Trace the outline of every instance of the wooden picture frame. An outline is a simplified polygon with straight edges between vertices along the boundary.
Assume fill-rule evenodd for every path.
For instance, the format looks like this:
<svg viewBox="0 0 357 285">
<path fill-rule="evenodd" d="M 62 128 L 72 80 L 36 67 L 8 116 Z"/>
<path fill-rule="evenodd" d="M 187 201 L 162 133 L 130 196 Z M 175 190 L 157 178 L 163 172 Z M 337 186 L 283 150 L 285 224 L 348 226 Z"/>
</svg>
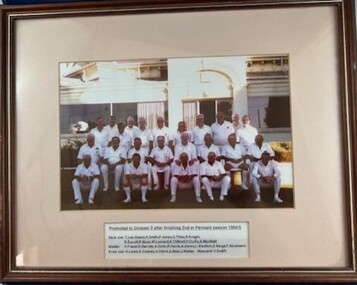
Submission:
<svg viewBox="0 0 357 285">
<path fill-rule="evenodd" d="M 0 161 L 1 165 L 0 218 L 0 280 L 4 282 L 28 281 L 55 282 L 73 281 L 78 282 L 271 282 L 353 282 L 357 280 L 355 231 L 357 218 L 355 206 L 357 170 L 355 163 L 357 144 L 357 126 L 355 62 L 356 46 L 354 0 L 328 0 L 306 1 L 287 0 L 183 1 L 149 0 L 131 1 L 117 1 L 43 5 L 1 6 L 1 42 Z M 185 211 L 157 210 L 146 212 L 125 211 L 125 218 L 110 210 L 99 213 L 61 212 L 59 204 L 58 99 L 58 62 L 110 60 L 117 57 L 121 59 L 249 54 L 263 54 L 288 53 L 292 69 L 291 83 L 294 148 L 294 175 L 295 207 L 291 209 L 218 210 L 210 213 L 198 210 Z M 132 259 L 124 257 L 114 261 L 106 259 L 103 253 L 105 224 L 110 223 L 179 223 L 244 222 L 249 223 L 249 258 L 224 257 Z"/>
</svg>

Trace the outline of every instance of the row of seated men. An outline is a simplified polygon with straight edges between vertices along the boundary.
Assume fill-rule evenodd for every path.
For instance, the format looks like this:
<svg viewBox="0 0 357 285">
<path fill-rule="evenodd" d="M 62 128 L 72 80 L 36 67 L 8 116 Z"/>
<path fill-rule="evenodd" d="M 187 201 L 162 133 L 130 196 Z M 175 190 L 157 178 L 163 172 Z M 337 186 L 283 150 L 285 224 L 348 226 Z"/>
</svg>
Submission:
<svg viewBox="0 0 357 285">
<path fill-rule="evenodd" d="M 103 191 L 107 191 L 109 184 L 109 171 L 114 171 L 114 189 L 119 192 L 122 176 L 124 189 L 126 196 L 125 203 L 131 202 L 131 190 L 139 188 L 142 192 L 142 201 L 147 202 L 146 196 L 148 188 L 157 190 L 159 186 L 158 172 L 164 172 L 164 190 L 171 190 L 171 202 L 175 202 L 177 188 L 193 188 L 197 202 L 202 203 L 201 186 L 205 187 L 209 200 L 214 200 L 212 193 L 212 188 L 221 188 L 220 198 L 222 202 L 228 193 L 230 185 L 230 172 L 238 170 L 242 171 L 243 177 L 242 188 L 247 191 L 252 183 L 256 196 L 255 202 L 261 202 L 260 187 L 274 186 L 274 202 L 282 203 L 279 197 L 280 187 L 280 172 L 276 162 L 272 160 L 274 153 L 268 143 L 264 143 L 262 135 L 256 135 L 254 144 L 250 144 L 247 151 L 237 140 L 235 133 L 228 134 L 227 143 L 221 149 L 213 143 L 212 135 L 208 132 L 204 136 L 204 145 L 198 147 L 190 142 L 190 136 L 186 131 L 180 135 L 181 142 L 175 145 L 174 153 L 165 143 L 165 136 L 158 136 L 156 141 L 157 145 L 149 153 L 147 149 L 142 147 L 141 137 L 134 137 L 134 146 L 128 150 L 122 145 L 119 137 L 113 137 L 110 145 L 103 150 L 100 145 L 95 143 L 95 138 L 93 134 L 87 134 L 87 143 L 81 147 L 78 156 L 80 163 L 77 167 L 72 185 L 76 204 L 83 204 L 81 188 L 89 190 L 89 198 L 88 203 L 94 203 L 94 196 L 99 187 L 99 178 L 102 173 L 104 185 Z"/>
</svg>

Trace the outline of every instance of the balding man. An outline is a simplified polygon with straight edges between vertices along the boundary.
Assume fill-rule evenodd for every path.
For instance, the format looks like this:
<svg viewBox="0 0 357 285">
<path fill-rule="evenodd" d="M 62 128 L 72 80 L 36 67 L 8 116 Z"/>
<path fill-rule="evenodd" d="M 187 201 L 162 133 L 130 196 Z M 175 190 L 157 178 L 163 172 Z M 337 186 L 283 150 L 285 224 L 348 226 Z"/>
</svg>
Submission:
<svg viewBox="0 0 357 285">
<path fill-rule="evenodd" d="M 213 141 L 215 145 L 217 145 L 221 153 L 224 145 L 228 143 L 227 139 L 229 134 L 231 134 L 232 127 L 231 123 L 225 120 L 225 116 L 222 112 L 218 112 L 216 116 L 216 122 L 211 125 L 212 132 L 213 136 Z"/>
<path fill-rule="evenodd" d="M 157 127 L 153 129 L 152 129 L 150 141 L 150 149 L 153 149 L 153 147 L 157 146 L 157 140 L 158 136 L 163 136 L 165 140 L 164 143 L 167 146 L 172 145 L 172 135 L 169 129 L 165 125 L 165 121 L 163 117 L 159 116 L 157 119 Z"/>
<path fill-rule="evenodd" d="M 90 154 L 84 154 L 82 163 L 77 166 L 72 182 L 72 186 L 74 194 L 75 204 L 78 205 L 83 204 L 83 199 L 82 195 L 81 190 L 89 191 L 88 200 L 89 205 L 94 203 L 94 198 L 99 186 L 99 181 L 100 173 L 98 165 L 94 163 L 92 163 L 92 159 Z"/>
<path fill-rule="evenodd" d="M 180 158 L 179 160 L 180 155 L 184 152 L 188 155 L 188 162 L 190 165 L 194 164 L 197 160 L 197 158 L 196 147 L 189 141 L 190 137 L 188 133 L 184 131 L 181 135 L 181 139 L 179 143 L 175 146 L 175 153 L 174 160 L 178 165 L 180 162 Z"/>
<path fill-rule="evenodd" d="M 77 157 L 78 161 L 78 164 L 82 163 L 84 154 L 90 154 L 92 163 L 98 164 L 100 163 L 103 156 L 103 150 L 100 144 L 96 143 L 94 134 L 91 133 L 87 134 L 86 139 L 87 142 L 80 147 Z"/>
<path fill-rule="evenodd" d="M 227 174 L 223 166 L 220 162 L 216 161 L 216 156 L 214 152 L 209 152 L 207 161 L 201 163 L 200 168 L 201 182 L 205 187 L 210 200 L 213 201 L 214 199 L 212 191 L 212 188 L 220 188 L 221 190 L 220 197 L 220 201 L 223 201 L 225 196 L 228 194 L 231 179 Z"/>
<path fill-rule="evenodd" d="M 176 202 L 176 196 L 177 188 L 182 189 L 190 189 L 194 188 L 197 203 L 202 203 L 202 200 L 200 196 L 200 181 L 198 175 L 198 171 L 196 163 L 191 165 L 187 162 L 189 162 L 189 157 L 186 152 L 182 152 L 179 157 L 180 164 L 173 163 L 172 168 L 172 175 L 170 187 L 171 187 L 171 198 L 170 202 Z"/>
<path fill-rule="evenodd" d="M 147 129 L 147 123 L 145 118 L 144 117 L 140 117 L 138 121 L 139 125 L 139 127 L 133 131 L 133 139 L 138 138 L 142 139 L 141 140 L 141 146 L 142 148 L 147 150 L 148 154 L 150 151 L 150 146 L 149 142 L 151 138 L 151 131 L 148 127 Z"/>
<path fill-rule="evenodd" d="M 159 190 L 158 172 L 164 172 L 164 186 L 165 190 L 169 189 L 170 176 L 171 170 L 170 166 L 173 161 L 173 155 L 171 149 L 165 145 L 165 136 L 157 136 L 157 142 L 158 146 L 152 149 L 150 156 L 150 161 L 152 165 L 151 169 L 154 187 L 153 185 L 154 190 Z"/>
<path fill-rule="evenodd" d="M 138 128 L 139 127 L 135 126 L 135 120 L 133 116 L 129 116 L 127 119 L 127 125 L 124 130 L 124 132 L 128 134 L 130 136 L 132 141 L 133 141 L 135 129 L 136 131 Z"/>
<path fill-rule="evenodd" d="M 213 144 L 213 142 L 212 135 L 208 133 L 204 136 L 204 140 L 205 144 L 198 149 L 197 156 L 200 163 L 207 161 L 208 155 L 210 152 L 214 152 L 216 155 L 216 159 L 219 160 L 221 155 L 219 150 L 218 147 Z"/>
<path fill-rule="evenodd" d="M 249 115 L 245 115 L 242 117 L 242 121 L 243 125 L 236 131 L 236 135 L 239 139 L 240 144 L 244 147 L 247 152 L 249 147 L 252 143 L 254 143 L 256 135 L 258 135 L 258 133 L 257 129 L 250 125 L 250 117 Z"/>
<path fill-rule="evenodd" d="M 192 138 L 193 142 L 196 147 L 196 151 L 198 152 L 198 149 L 202 146 L 204 145 L 204 136 L 207 134 L 211 134 L 212 136 L 212 131 L 210 126 L 204 124 L 204 115 L 202 114 L 198 114 L 196 118 L 196 126 L 193 128 L 192 133 Z"/>
</svg>

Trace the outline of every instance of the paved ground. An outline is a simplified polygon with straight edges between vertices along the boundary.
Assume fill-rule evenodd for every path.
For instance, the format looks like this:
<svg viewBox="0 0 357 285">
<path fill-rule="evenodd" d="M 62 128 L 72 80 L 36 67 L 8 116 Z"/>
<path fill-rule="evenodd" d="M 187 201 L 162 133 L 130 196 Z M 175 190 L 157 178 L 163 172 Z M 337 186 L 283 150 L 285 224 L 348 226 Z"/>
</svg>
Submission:
<svg viewBox="0 0 357 285">
<path fill-rule="evenodd" d="M 72 175 L 62 176 L 61 210 L 75 210 L 126 209 L 185 209 L 224 208 L 289 208 L 294 207 L 293 189 L 287 188 L 281 188 L 280 197 L 284 202 L 280 204 L 273 202 L 273 189 L 267 189 L 262 191 L 262 203 L 254 203 L 255 195 L 253 190 L 243 191 L 237 186 L 230 189 L 228 195 L 224 201 L 219 201 L 220 189 L 214 189 L 214 193 L 215 201 L 210 201 L 205 190 L 202 190 L 201 195 L 203 203 L 196 203 L 195 196 L 193 190 L 177 190 L 177 198 L 175 203 L 170 203 L 170 195 L 169 191 L 161 190 L 154 190 L 148 191 L 147 198 L 149 203 L 141 203 L 141 191 L 133 191 L 132 196 L 132 201 L 129 205 L 122 202 L 126 197 L 124 191 L 115 192 L 112 188 L 106 192 L 98 191 L 95 200 L 95 204 L 91 205 L 86 204 L 79 206 L 74 204 L 73 192 L 71 188 Z"/>
</svg>

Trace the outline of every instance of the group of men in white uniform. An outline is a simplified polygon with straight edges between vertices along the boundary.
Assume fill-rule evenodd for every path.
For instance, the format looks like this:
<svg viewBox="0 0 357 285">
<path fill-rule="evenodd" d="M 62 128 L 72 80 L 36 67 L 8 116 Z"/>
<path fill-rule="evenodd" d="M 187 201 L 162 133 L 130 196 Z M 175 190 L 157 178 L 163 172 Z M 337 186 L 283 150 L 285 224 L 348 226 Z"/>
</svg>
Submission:
<svg viewBox="0 0 357 285">
<path fill-rule="evenodd" d="M 152 129 L 147 128 L 145 117 L 140 117 L 136 127 L 134 117 L 127 117 L 127 125 L 120 121 L 117 125 L 115 116 L 110 116 L 109 123 L 106 127 L 102 117 L 97 118 L 97 125 L 87 136 L 87 142 L 81 146 L 77 157 L 79 163 L 72 183 L 74 194 L 75 204 L 83 204 L 81 189 L 89 190 L 88 204 L 92 204 L 96 193 L 100 185 L 99 181 L 100 173 L 103 178 L 103 191 L 107 191 L 109 187 L 109 173 L 114 173 L 114 190 L 119 191 L 122 184 L 126 197 L 124 203 L 131 203 L 131 191 L 135 189 L 141 190 L 143 203 L 148 201 L 146 196 L 148 189 L 159 190 L 159 178 L 158 173 L 164 173 L 164 189 L 171 191 L 171 203 L 176 201 L 177 189 L 194 189 L 197 203 L 202 203 L 201 188 L 205 189 L 210 200 L 214 200 L 212 188 L 221 188 L 219 200 L 223 201 L 228 194 L 231 183 L 231 172 L 242 171 L 242 190 L 248 190 L 251 184 L 256 194 L 256 203 L 261 201 L 260 191 L 261 187 L 274 186 L 274 202 L 283 202 L 279 197 L 280 185 L 280 172 L 274 160 L 274 153 L 269 144 L 263 142 L 263 138 L 250 123 L 249 115 L 244 115 L 242 119 L 243 124 L 240 125 L 238 114 L 232 114 L 232 122 L 226 121 L 223 113 L 217 112 L 216 122 L 209 126 L 204 123 L 204 117 L 201 113 L 197 116 L 196 125 L 191 132 L 186 130 L 185 122 L 180 121 L 176 132 L 172 134 L 161 116 L 157 118 L 157 127 Z"/>
</svg>

